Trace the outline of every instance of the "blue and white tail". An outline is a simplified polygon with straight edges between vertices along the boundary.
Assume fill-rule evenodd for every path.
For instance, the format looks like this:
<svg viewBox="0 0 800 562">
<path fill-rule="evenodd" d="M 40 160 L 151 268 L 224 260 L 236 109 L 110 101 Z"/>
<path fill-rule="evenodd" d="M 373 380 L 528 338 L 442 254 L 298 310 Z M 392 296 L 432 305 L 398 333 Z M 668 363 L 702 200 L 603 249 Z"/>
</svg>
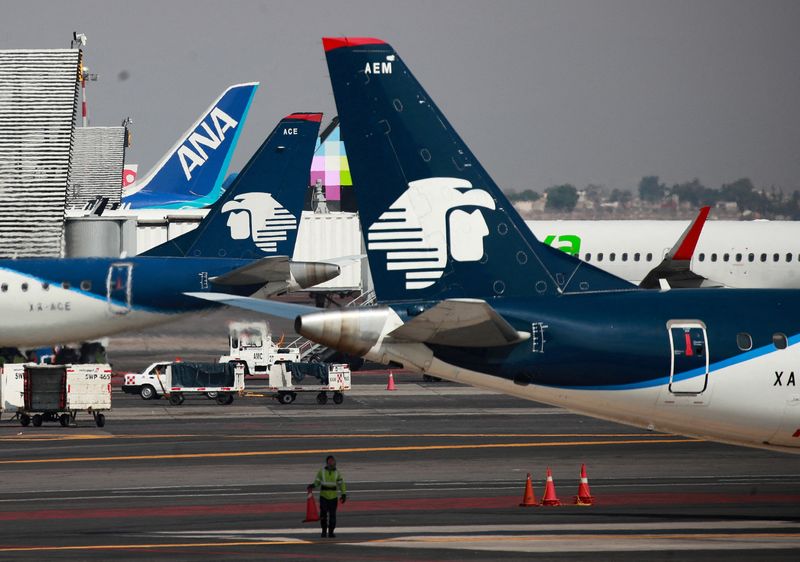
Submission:
<svg viewBox="0 0 800 562">
<path fill-rule="evenodd" d="M 634 285 L 539 242 L 501 191 L 390 45 L 373 38 L 324 38 L 323 43 L 341 125 L 342 139 L 346 146 L 376 293 L 380 301 L 427 300 L 461 297 L 483 298 L 629 289 Z"/>
<path fill-rule="evenodd" d="M 304 198 L 308 185 L 308 175 L 321 120 L 322 113 L 294 113 L 282 119 L 195 230 L 182 235 L 142 254 L 148 256 L 218 257 L 252 259 L 278 255 L 289 256 L 293 254 Z"/>
<path fill-rule="evenodd" d="M 232 85 L 211 105 L 145 177 L 141 179 L 123 194 L 122 205 L 133 209 L 156 208 L 200 208 L 214 203 L 220 197 L 227 170 L 254 96 L 259 83 Z"/>
</svg>

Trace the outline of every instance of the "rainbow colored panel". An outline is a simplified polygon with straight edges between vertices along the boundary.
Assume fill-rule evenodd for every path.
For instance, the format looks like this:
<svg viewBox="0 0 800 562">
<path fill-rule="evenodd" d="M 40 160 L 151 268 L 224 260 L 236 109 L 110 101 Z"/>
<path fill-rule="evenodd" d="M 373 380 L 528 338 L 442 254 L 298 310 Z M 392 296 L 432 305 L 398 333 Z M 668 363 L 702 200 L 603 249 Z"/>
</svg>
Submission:
<svg viewBox="0 0 800 562">
<path fill-rule="evenodd" d="M 344 146 L 340 138 L 340 131 L 338 125 L 317 148 L 313 157 L 310 175 L 310 185 L 315 185 L 317 180 L 321 180 L 325 188 L 326 198 L 330 201 L 340 201 L 342 188 L 352 187 L 352 180 Z"/>
</svg>

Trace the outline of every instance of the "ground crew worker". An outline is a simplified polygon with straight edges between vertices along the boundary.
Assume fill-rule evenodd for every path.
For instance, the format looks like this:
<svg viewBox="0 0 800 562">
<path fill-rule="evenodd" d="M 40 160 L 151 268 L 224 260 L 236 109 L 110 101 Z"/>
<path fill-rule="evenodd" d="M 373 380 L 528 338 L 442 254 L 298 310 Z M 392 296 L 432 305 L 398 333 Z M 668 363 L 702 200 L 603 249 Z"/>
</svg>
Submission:
<svg viewBox="0 0 800 562">
<path fill-rule="evenodd" d="M 341 492 L 341 502 L 343 505 L 346 501 L 346 486 L 344 481 L 336 466 L 335 458 L 330 454 L 326 459 L 326 466 L 319 470 L 313 483 L 309 485 L 307 489 L 309 492 L 318 486 L 320 487 L 320 521 L 322 530 L 321 537 L 325 537 L 336 538 L 334 532 L 336 525 L 336 515 L 339 492 Z"/>
</svg>

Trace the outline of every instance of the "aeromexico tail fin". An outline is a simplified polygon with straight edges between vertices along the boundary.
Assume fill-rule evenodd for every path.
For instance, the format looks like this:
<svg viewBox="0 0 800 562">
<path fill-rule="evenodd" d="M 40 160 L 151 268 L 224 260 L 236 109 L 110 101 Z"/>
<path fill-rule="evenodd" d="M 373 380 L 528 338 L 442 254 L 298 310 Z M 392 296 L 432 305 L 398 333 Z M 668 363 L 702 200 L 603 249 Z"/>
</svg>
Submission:
<svg viewBox="0 0 800 562">
<path fill-rule="evenodd" d="M 220 196 L 229 164 L 259 83 L 248 83 L 231 86 L 222 93 L 145 177 L 141 178 L 130 191 L 123 194 L 122 204 L 134 209 L 145 208 L 170 208 L 203 207 L 214 203 Z"/>
<path fill-rule="evenodd" d="M 196 229 L 143 253 L 148 256 L 220 257 L 254 259 L 277 255 L 292 256 L 305 194 L 308 184 L 308 174 L 321 120 L 321 113 L 294 113 L 282 119 L 216 203 Z"/>
<path fill-rule="evenodd" d="M 376 292 L 381 301 L 467 297 L 483 298 L 607 290 L 634 289 L 632 284 L 539 242 L 392 47 L 375 38 L 324 38 L 323 43 L 354 184 Z"/>
<path fill-rule="evenodd" d="M 691 270 L 691 261 L 704 225 L 710 210 L 709 206 L 701 208 L 696 218 L 685 230 L 672 248 L 665 256 L 662 262 L 651 270 L 640 283 L 640 288 L 654 289 L 662 286 L 661 280 L 665 281 L 668 286 L 674 288 L 691 288 L 717 286 L 722 285 L 711 281 Z"/>
</svg>

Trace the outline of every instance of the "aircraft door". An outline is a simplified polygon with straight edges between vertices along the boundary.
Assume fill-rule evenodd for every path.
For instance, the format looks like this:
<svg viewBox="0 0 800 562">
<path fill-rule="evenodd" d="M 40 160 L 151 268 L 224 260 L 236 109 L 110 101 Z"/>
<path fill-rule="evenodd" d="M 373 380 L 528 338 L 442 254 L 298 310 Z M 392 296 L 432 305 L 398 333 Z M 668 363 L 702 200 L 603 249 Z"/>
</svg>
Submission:
<svg viewBox="0 0 800 562">
<path fill-rule="evenodd" d="M 709 358 L 707 336 L 705 327 L 700 321 L 670 321 L 668 325 L 671 351 L 670 392 L 674 394 L 699 394 L 706 391 L 709 367 Z"/>
<path fill-rule="evenodd" d="M 132 264 L 112 264 L 109 268 L 107 279 L 107 300 L 110 310 L 115 314 L 127 314 L 131 309 L 132 273 Z"/>
</svg>

